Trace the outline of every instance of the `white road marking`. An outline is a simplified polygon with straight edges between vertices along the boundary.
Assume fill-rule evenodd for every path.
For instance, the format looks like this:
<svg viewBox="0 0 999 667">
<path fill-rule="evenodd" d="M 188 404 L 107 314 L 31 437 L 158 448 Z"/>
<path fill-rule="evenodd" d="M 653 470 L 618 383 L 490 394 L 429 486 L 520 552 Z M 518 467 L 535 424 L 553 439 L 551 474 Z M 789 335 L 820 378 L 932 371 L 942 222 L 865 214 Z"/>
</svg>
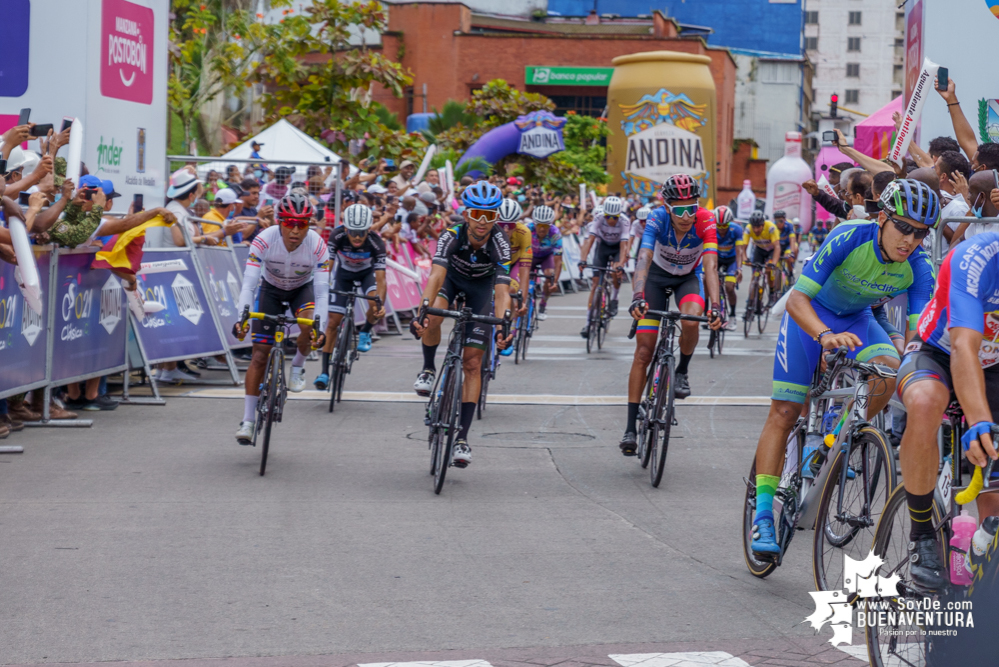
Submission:
<svg viewBox="0 0 999 667">
<path fill-rule="evenodd" d="M 404 662 L 363 663 L 359 663 L 357 667 L 492 667 L 488 661 L 482 660 L 465 660 L 463 661 L 426 661 Z"/>
<path fill-rule="evenodd" d="M 868 660 L 868 653 L 866 645 L 862 646 L 845 645 L 838 645 L 836 648 L 845 653 L 853 657 L 866 663 Z"/>
<path fill-rule="evenodd" d="M 612 655 L 608 656 L 624 667 L 701 667 L 705 665 L 714 665 L 720 667 L 750 667 L 748 663 L 725 652 L 683 652 L 679 653 L 660 653 Z"/>
</svg>

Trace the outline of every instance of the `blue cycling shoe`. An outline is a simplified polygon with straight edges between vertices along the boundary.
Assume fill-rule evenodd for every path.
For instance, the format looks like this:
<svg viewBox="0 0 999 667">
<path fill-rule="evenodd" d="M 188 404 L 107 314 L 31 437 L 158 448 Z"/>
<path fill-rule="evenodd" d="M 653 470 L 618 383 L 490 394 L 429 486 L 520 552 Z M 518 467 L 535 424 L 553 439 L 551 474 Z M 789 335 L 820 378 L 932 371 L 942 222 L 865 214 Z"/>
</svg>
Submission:
<svg viewBox="0 0 999 667">
<path fill-rule="evenodd" d="M 326 390 L 329 382 L 329 377 L 327 373 L 321 373 L 314 381 L 314 385 L 316 389 L 321 391 Z"/>
<path fill-rule="evenodd" d="M 501 356 L 505 356 L 504 357 L 512 355 L 514 351 L 514 347 L 511 343 L 511 345 L 504 349 L 499 352 Z"/>
<path fill-rule="evenodd" d="M 366 352 L 370 350 L 372 346 L 372 338 L 370 332 L 360 332 L 358 342 L 358 351 L 362 352 Z"/>
<path fill-rule="evenodd" d="M 780 548 L 775 539 L 773 520 L 768 518 L 758 519 L 753 527 L 753 540 L 751 544 L 751 551 L 755 554 L 760 554 L 766 556 L 778 555 L 780 552 Z"/>
</svg>

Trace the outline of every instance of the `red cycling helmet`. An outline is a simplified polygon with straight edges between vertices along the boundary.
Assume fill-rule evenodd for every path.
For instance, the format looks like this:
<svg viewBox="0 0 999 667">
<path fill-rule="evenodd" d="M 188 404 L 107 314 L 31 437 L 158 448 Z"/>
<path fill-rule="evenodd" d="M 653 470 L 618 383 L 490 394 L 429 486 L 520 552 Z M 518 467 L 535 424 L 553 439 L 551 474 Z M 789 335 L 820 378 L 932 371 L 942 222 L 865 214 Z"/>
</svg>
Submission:
<svg viewBox="0 0 999 667">
<path fill-rule="evenodd" d="M 295 192 L 287 195 L 281 199 L 278 205 L 276 213 L 278 218 L 308 219 L 315 216 L 315 209 L 308 196 L 299 192 Z"/>
<path fill-rule="evenodd" d="M 698 183 L 687 174 L 678 174 L 668 178 L 663 184 L 660 193 L 662 197 L 666 202 L 671 201 L 691 199 L 697 199 L 700 195 Z"/>
</svg>

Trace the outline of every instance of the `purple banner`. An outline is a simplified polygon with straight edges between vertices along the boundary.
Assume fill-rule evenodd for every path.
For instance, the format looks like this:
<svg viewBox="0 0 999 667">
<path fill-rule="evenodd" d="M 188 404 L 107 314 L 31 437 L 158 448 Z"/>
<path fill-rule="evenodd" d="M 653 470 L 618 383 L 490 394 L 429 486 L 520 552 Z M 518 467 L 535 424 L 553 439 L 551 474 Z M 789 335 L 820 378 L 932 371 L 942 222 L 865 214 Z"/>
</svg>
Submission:
<svg viewBox="0 0 999 667">
<path fill-rule="evenodd" d="M 55 320 L 51 382 L 56 383 L 69 378 L 98 375 L 103 371 L 120 368 L 125 365 L 125 346 L 127 307 L 121 281 L 107 269 L 90 269 L 97 248 L 89 252 L 58 255 L 55 291 Z"/>
<path fill-rule="evenodd" d="M 145 250 L 141 270 L 136 276 L 147 302 L 156 301 L 165 307 L 160 312 L 148 314 L 138 326 L 137 331 L 149 363 L 178 359 L 195 358 L 221 353 L 225 350 L 209 309 L 211 307 L 188 251 L 155 251 Z"/>
<path fill-rule="evenodd" d="M 237 306 L 242 283 L 241 273 L 237 270 L 233 253 L 227 248 L 200 246 L 196 250 L 206 279 L 211 302 L 217 315 L 226 338 L 226 342 L 230 349 L 249 347 L 253 344 L 248 335 L 244 341 L 240 341 L 232 335 L 232 327 L 239 319 Z"/>
<path fill-rule="evenodd" d="M 240 245 L 236 245 L 232 248 L 234 250 L 239 271 L 240 280 L 244 272 L 245 265 L 248 258 L 250 250 L 249 246 Z"/>
<path fill-rule="evenodd" d="M 22 295 L 15 279 L 15 266 L 0 261 L 0 370 L 0 396 L 20 393 L 16 389 L 44 381 L 46 377 L 46 352 L 48 343 L 47 312 L 36 313 L 30 308 Z M 36 254 L 44 309 L 48 307 L 49 295 L 50 253 Z"/>
</svg>

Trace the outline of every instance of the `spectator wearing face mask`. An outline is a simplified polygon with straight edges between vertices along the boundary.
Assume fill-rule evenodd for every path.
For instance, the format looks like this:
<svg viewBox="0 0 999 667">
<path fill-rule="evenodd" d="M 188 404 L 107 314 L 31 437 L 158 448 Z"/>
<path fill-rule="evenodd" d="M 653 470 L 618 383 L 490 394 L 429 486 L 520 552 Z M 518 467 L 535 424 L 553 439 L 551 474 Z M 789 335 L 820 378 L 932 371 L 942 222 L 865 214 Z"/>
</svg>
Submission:
<svg viewBox="0 0 999 667">
<path fill-rule="evenodd" d="M 240 243 L 244 233 L 248 234 L 253 229 L 253 225 L 245 221 L 230 220 L 242 202 L 232 188 L 223 188 L 217 192 L 211 210 L 202 217 L 206 222 L 202 223 L 203 234 L 216 239 L 219 245 L 227 245 L 227 237 L 232 236 L 234 243 Z"/>
</svg>

